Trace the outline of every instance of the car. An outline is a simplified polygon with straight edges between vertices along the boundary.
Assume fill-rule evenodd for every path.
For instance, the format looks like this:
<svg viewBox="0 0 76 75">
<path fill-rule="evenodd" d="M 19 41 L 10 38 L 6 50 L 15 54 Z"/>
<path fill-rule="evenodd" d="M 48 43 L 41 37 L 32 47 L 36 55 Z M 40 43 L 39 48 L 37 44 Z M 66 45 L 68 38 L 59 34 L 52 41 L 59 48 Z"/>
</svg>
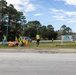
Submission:
<svg viewBox="0 0 76 75">
<path fill-rule="evenodd" d="M 30 42 L 32 42 L 32 39 L 29 37 L 22 36 L 22 39 L 27 40 Z"/>
</svg>

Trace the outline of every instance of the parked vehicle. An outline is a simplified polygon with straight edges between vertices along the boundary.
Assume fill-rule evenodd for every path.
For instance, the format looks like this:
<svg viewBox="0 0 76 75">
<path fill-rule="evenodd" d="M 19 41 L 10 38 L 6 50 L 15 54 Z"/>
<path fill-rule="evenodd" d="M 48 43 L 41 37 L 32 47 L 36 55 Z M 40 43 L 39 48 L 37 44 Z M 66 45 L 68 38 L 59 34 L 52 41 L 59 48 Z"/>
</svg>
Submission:
<svg viewBox="0 0 76 75">
<path fill-rule="evenodd" d="M 32 42 L 32 39 L 29 37 L 22 36 L 22 39 L 27 40 L 30 42 Z"/>
</svg>

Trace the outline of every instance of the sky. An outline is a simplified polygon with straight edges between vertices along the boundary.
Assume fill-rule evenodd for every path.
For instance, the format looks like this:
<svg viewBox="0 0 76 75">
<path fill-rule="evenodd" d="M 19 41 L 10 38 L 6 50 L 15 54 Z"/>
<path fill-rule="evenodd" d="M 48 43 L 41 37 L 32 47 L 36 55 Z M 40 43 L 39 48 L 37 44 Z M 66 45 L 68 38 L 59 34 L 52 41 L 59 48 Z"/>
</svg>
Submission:
<svg viewBox="0 0 76 75">
<path fill-rule="evenodd" d="M 52 25 L 53 26 L 55 31 L 57 30 L 61 30 L 60 29 L 62 25 L 66 25 L 66 26 L 71 28 L 73 32 L 76 32 L 76 27 L 75 29 L 76 25 L 76 0 L 6 0 L 8 4 L 9 6 L 9 4 L 13 4 L 15 8 L 19 11 L 22 11 L 24 14 L 26 18 L 27 22 L 30 21 L 35 21 L 33 20 L 41 21 L 39 22 L 43 25 L 42 26 L 44 25 L 47 26 L 48 25 Z"/>
</svg>

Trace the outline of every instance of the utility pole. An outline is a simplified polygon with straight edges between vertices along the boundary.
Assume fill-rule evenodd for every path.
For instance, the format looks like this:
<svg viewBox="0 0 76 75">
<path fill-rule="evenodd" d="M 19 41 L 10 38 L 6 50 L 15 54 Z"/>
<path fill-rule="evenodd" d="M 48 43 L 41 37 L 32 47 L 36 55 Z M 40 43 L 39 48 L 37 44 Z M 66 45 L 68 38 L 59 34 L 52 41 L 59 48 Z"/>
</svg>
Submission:
<svg viewBox="0 0 76 75">
<path fill-rule="evenodd" d="M 3 6 L 2 5 L 1 0 L 0 1 L 0 41 L 2 41 L 2 35 L 3 37 L 2 32 L 2 19 L 3 21 L 2 16 L 2 10 Z"/>
</svg>

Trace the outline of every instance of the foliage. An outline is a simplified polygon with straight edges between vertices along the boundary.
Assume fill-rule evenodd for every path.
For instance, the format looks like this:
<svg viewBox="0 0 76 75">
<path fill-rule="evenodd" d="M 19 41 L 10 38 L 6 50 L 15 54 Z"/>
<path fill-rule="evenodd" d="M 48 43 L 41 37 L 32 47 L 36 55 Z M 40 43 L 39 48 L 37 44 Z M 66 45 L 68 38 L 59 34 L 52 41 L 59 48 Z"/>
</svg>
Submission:
<svg viewBox="0 0 76 75">
<path fill-rule="evenodd" d="M 1 0 L 0 3 L 2 13 L 1 11 L 0 15 L 1 13 L 1 17 L 0 20 L 1 18 L 0 22 L 1 20 L 0 24 L 1 22 L 1 27 L 0 32 L 1 30 L 0 34 L 2 35 L 6 34 L 6 35 L 9 41 L 10 40 L 14 40 L 14 37 L 22 34 L 21 30 L 23 30 L 22 25 L 25 25 L 23 24 L 27 21 L 24 19 L 26 19 L 24 15 L 23 16 L 23 12 L 17 11 L 12 4 L 9 4 L 7 7 L 7 2 L 5 0 Z M 11 26 L 8 26 L 8 30 L 7 31 L 7 26 L 4 25 L 9 25 Z M 0 40 L 2 40 L 2 37 L 0 37 Z M 8 31 L 8 36 L 6 32 Z M 12 38 L 12 39 L 9 38 L 13 37 Z"/>
<path fill-rule="evenodd" d="M 24 12 L 19 11 L 18 12 L 16 8 L 14 8 L 14 5 L 10 4 L 8 6 L 6 0 L 0 0 L 0 41 L 2 41 L 2 36 L 5 34 L 6 35 L 8 40 L 14 40 L 16 35 L 18 37 L 20 36 L 18 35 L 24 36 L 28 36 L 32 38 L 33 39 L 35 39 L 36 34 L 39 33 L 41 37 L 41 38 L 46 39 L 52 40 L 50 39 L 53 39 L 51 38 L 56 39 L 58 35 L 60 36 L 61 35 L 72 34 L 72 29 L 71 28 L 66 26 L 67 25 L 62 25 L 59 31 L 55 31 L 53 26 L 50 24 L 46 26 L 47 25 L 43 25 L 38 21 L 36 20 L 32 21 L 28 21 L 28 23 L 26 23 L 26 19 L 23 13 Z M 9 25 L 10 26 L 5 26 L 5 25 Z"/>
<path fill-rule="evenodd" d="M 62 33 L 62 35 L 64 35 L 68 34 L 68 35 L 72 33 L 72 29 L 71 28 L 66 26 L 67 25 L 62 25 L 60 29 Z"/>
<path fill-rule="evenodd" d="M 46 39 L 46 38 L 50 40 L 50 39 L 54 38 L 55 40 L 57 36 L 57 34 L 54 30 L 53 26 L 52 25 L 48 25 L 46 28 L 46 26 L 42 26 L 39 21 L 30 21 L 26 24 L 25 29 L 25 31 L 24 36 L 28 36 L 34 39 L 37 33 L 40 34 L 41 38 Z"/>
</svg>

